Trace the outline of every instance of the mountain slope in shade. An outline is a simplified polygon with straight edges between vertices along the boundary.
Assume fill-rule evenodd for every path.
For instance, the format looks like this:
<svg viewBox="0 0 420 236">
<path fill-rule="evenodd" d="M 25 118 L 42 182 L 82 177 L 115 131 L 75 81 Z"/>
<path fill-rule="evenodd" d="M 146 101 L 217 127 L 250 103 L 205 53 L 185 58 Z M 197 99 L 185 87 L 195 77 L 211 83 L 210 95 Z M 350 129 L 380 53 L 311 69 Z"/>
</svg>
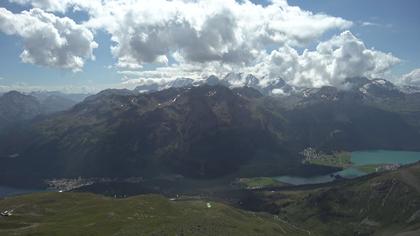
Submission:
<svg viewBox="0 0 420 236">
<path fill-rule="evenodd" d="M 41 178 L 59 176 L 154 176 L 164 173 L 173 173 L 202 178 L 216 177 L 238 173 L 250 175 L 268 175 L 295 174 L 301 170 L 300 152 L 309 146 L 328 152 L 339 150 L 382 149 L 400 149 L 419 150 L 420 126 L 417 119 L 420 101 L 413 95 L 404 95 L 403 99 L 396 97 L 389 100 L 385 99 L 368 99 L 358 90 L 340 90 L 333 87 L 325 87 L 310 91 L 306 94 L 286 97 L 263 96 L 259 91 L 249 87 L 230 89 L 221 85 L 206 86 L 174 88 L 152 93 L 137 94 L 129 90 L 107 90 L 86 99 L 69 110 L 36 120 L 29 129 L 16 130 L 0 137 L 0 156 L 10 156 L 18 152 L 19 159 L 2 159 L 1 171 L 2 176 L 17 175 L 37 175 Z"/>
<path fill-rule="evenodd" d="M 419 125 L 407 120 L 417 117 L 417 112 L 402 113 L 394 111 L 392 107 L 383 103 L 371 102 L 371 100 L 366 100 L 363 94 L 351 91 L 347 91 L 339 90 L 333 87 L 323 87 L 317 92 L 297 101 L 292 109 L 289 109 L 282 114 L 290 121 L 287 127 L 291 129 L 287 132 L 301 138 L 297 140 L 293 140 L 291 144 L 300 144 L 304 146 L 313 146 L 327 150 L 359 150 L 376 148 L 391 149 L 417 149 L 416 139 L 419 135 Z M 413 103 L 411 108 L 419 107 Z M 407 105 L 406 100 L 403 103 Z"/>
<path fill-rule="evenodd" d="M 125 95 L 102 93 L 89 98 L 68 111 L 60 113 L 34 123 L 33 127 L 28 134 L 24 133 L 22 137 L 32 137 L 11 151 L 20 153 L 22 158 L 8 161 L 17 165 L 28 166 L 44 170 L 49 175 L 93 176 L 154 175 L 164 172 L 174 172 L 197 177 L 213 177 L 228 174 L 238 170 L 239 166 L 253 159 L 258 158 L 260 150 L 266 152 L 262 159 L 269 159 L 275 156 L 284 158 L 277 159 L 278 165 L 297 166 L 299 161 L 289 155 L 281 145 L 282 137 L 268 130 L 265 123 L 276 118 L 263 119 L 257 111 L 254 102 L 256 91 L 240 93 L 221 86 L 205 86 L 192 88 L 171 89 L 149 94 L 135 95 Z M 13 146 L 2 142 L 2 146 Z M 264 118 L 272 115 L 264 113 Z"/>
</svg>

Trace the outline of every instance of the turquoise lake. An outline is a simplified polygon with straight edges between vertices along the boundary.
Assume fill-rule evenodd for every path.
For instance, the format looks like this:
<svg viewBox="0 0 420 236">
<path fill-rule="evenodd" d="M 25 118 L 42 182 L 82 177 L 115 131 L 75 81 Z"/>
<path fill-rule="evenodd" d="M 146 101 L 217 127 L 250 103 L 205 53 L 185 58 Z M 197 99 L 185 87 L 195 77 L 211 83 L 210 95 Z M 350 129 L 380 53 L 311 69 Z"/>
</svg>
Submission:
<svg viewBox="0 0 420 236">
<path fill-rule="evenodd" d="M 359 166 L 375 164 L 394 164 L 405 165 L 413 163 L 420 161 L 420 152 L 402 151 L 374 150 L 370 151 L 357 151 L 351 153 L 351 161 L 355 167 Z M 344 178 L 354 178 L 366 175 L 366 174 L 356 168 L 352 167 L 331 174 L 319 176 L 310 177 L 288 176 L 284 176 L 276 177 L 276 179 L 282 182 L 294 185 L 298 185 L 317 184 L 331 182 L 335 180 L 335 175 L 338 175 Z"/>
<path fill-rule="evenodd" d="M 404 165 L 414 163 L 420 160 L 420 152 L 398 151 L 374 150 L 376 151 L 362 151 L 352 152 L 351 157 L 352 162 L 357 166 L 372 164 L 397 164 Z"/>
</svg>

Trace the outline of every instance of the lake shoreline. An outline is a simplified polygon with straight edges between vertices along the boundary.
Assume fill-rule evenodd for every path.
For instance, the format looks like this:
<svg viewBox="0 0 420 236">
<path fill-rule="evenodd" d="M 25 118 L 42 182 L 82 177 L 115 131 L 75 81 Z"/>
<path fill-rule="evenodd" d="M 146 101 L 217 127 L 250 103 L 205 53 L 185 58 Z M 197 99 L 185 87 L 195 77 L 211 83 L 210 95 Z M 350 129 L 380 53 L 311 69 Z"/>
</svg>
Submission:
<svg viewBox="0 0 420 236">
<path fill-rule="evenodd" d="M 343 170 L 324 175 L 309 177 L 297 176 L 289 175 L 274 177 L 277 180 L 286 184 L 297 185 L 295 186 L 303 185 L 320 184 L 333 182 L 339 179 L 352 179 L 377 172 L 393 170 L 397 169 L 400 167 L 415 163 L 420 161 L 420 152 L 410 151 L 386 150 L 379 149 L 377 150 L 368 150 L 351 152 L 351 159 L 352 165 L 347 168 L 343 168 Z M 371 171 L 365 172 L 367 165 L 371 168 L 376 168 L 376 171 Z"/>
</svg>

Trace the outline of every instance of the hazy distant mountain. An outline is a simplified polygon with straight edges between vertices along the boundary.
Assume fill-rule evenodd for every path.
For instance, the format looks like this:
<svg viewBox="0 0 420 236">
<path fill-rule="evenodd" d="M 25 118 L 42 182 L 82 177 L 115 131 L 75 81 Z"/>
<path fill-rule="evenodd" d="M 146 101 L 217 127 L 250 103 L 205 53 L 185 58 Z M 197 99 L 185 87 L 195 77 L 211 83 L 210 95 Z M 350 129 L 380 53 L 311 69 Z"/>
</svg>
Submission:
<svg viewBox="0 0 420 236">
<path fill-rule="evenodd" d="M 83 101 L 86 97 L 90 96 L 90 94 L 78 93 L 64 93 L 57 91 L 35 91 L 28 94 L 35 97 L 41 102 L 52 96 L 54 97 L 58 97 L 63 98 L 67 100 L 70 100 L 76 103 Z"/>
<path fill-rule="evenodd" d="M 0 96 L 0 128 L 9 126 L 14 124 L 18 124 L 24 121 L 29 120 L 41 114 L 42 112 L 41 104 L 39 102 L 35 97 L 27 95 L 22 94 L 16 91 L 11 91 Z"/>
<path fill-rule="evenodd" d="M 403 85 L 399 87 L 400 91 L 403 91 L 401 92 L 411 94 L 414 93 L 420 93 L 420 87 L 414 86 Z"/>
<path fill-rule="evenodd" d="M 41 103 L 42 109 L 43 114 L 48 114 L 61 111 L 68 110 L 76 104 L 82 101 L 90 95 L 86 94 L 69 94 L 63 93 L 56 91 L 39 91 L 35 92 L 31 92 L 29 95 L 36 97 L 39 102 Z"/>
<path fill-rule="evenodd" d="M 74 101 L 61 96 L 54 95 L 50 95 L 52 96 L 49 96 L 41 102 L 42 110 L 44 114 L 48 114 L 69 109 L 78 103 Z"/>
<path fill-rule="evenodd" d="M 84 99 L 88 95 L 82 94 L 66 94 L 59 92 L 33 92 L 28 95 L 15 91 L 11 91 L 0 96 L 0 129 L 2 129 L 16 125 L 24 125 L 40 115 L 48 115 L 53 113 L 70 109 L 73 106 Z"/>
</svg>

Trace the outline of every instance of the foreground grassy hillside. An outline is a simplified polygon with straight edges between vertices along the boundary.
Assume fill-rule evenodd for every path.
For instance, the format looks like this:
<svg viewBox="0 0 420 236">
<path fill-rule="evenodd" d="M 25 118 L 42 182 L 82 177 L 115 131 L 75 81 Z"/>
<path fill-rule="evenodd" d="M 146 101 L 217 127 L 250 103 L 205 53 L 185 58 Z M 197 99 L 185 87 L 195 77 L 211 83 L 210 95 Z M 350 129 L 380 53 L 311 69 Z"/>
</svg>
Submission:
<svg viewBox="0 0 420 236">
<path fill-rule="evenodd" d="M 146 195 L 123 199 L 116 199 L 85 193 L 41 193 L 0 200 L 0 211 L 15 209 L 12 216 L 0 217 L 0 235 L 81 235 L 213 235 L 308 235 L 305 231 L 299 229 L 268 214 L 257 214 L 243 211 L 218 203 L 194 200 L 188 201 L 172 201 L 157 195 Z"/>
<path fill-rule="evenodd" d="M 39 193 L 0 200 L 0 211 L 14 210 L 11 216 L 0 217 L 0 235 L 204 235 L 313 235 L 317 236 L 388 235 L 408 236 L 420 235 L 420 163 L 394 171 L 371 175 L 348 181 L 310 187 L 285 187 L 276 191 L 260 189 L 248 192 L 256 195 L 251 198 L 256 211 L 270 211 L 273 215 L 243 211 L 220 203 L 197 200 L 178 200 L 172 201 L 159 195 L 144 195 L 122 199 L 117 199 L 85 193 Z M 258 183 L 267 181 L 262 177 Z M 245 206 L 247 202 L 240 200 Z M 247 193 L 245 197 L 251 197 Z"/>
</svg>

